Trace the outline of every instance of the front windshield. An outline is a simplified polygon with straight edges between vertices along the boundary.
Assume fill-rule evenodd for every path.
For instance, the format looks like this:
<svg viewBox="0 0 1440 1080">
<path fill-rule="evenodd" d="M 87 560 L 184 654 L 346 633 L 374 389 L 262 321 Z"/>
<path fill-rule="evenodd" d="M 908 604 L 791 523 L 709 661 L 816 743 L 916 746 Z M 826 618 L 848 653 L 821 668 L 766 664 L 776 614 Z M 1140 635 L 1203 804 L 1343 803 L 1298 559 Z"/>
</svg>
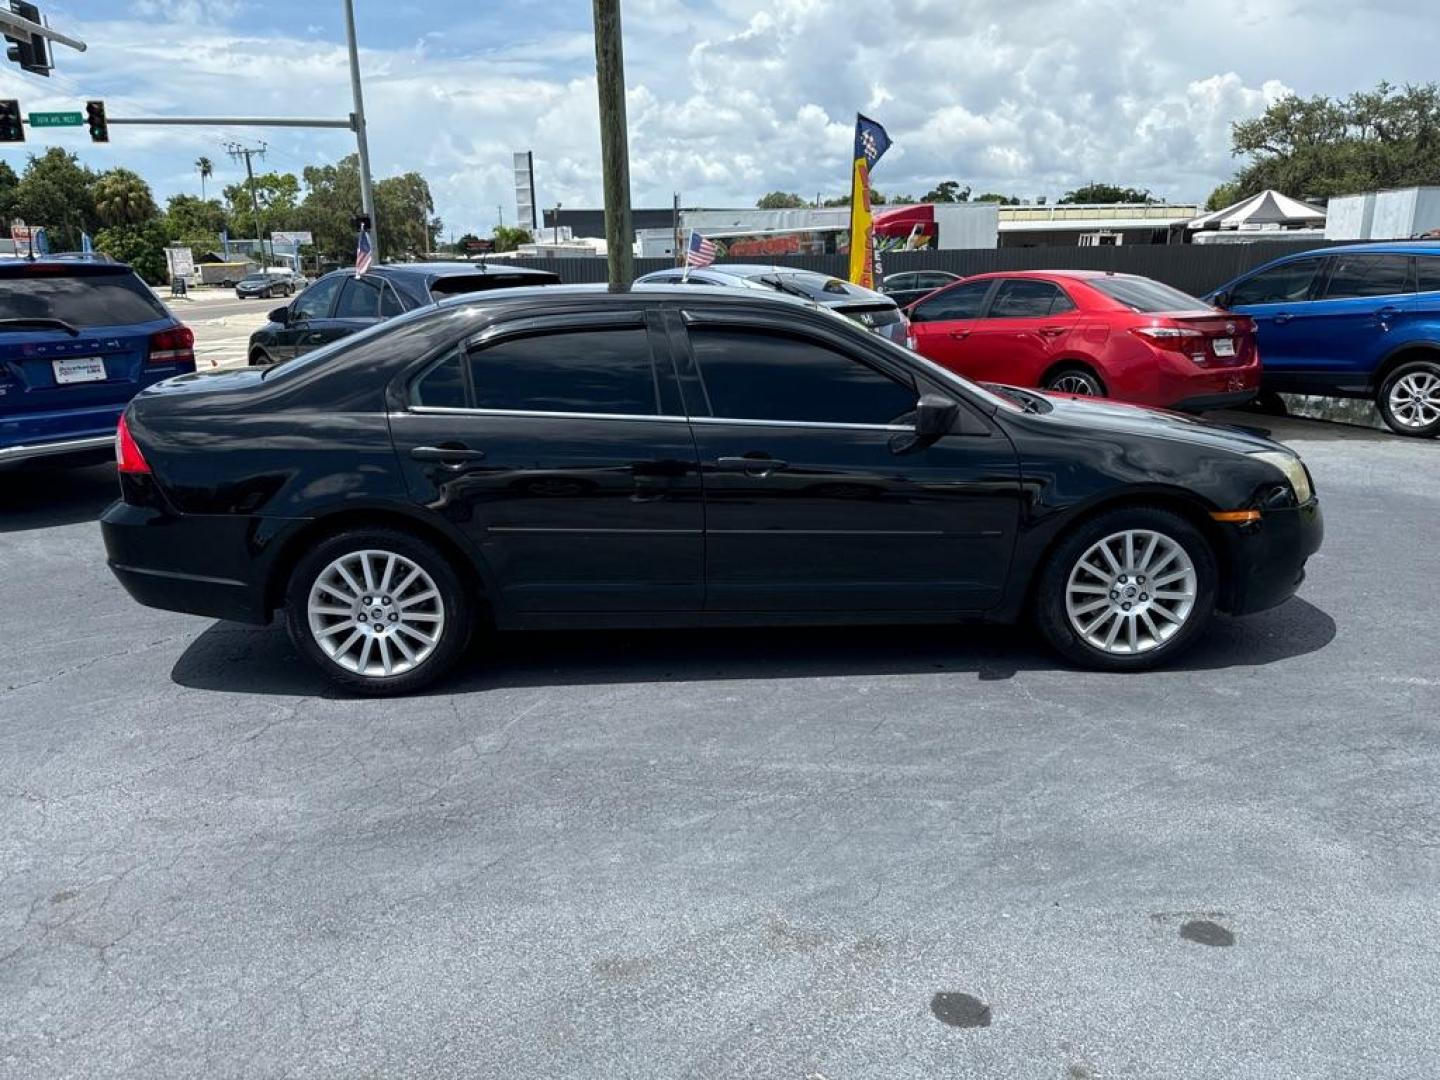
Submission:
<svg viewBox="0 0 1440 1080">
<path fill-rule="evenodd" d="M 253 274 L 243 278 L 243 283 L 250 283 L 261 284 L 268 281 L 268 276 L 261 274 Z"/>
</svg>

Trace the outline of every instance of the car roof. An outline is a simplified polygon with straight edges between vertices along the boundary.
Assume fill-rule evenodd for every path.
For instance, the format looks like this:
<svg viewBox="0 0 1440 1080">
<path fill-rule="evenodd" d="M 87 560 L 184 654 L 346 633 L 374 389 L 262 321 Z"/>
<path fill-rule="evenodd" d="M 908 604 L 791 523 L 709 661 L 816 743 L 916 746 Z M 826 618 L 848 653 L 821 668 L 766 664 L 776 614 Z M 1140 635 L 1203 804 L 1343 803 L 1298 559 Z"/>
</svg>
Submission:
<svg viewBox="0 0 1440 1080">
<path fill-rule="evenodd" d="M 536 300 L 557 303 L 569 299 L 582 298 L 608 304 L 621 304 L 634 301 L 637 296 L 649 299 L 693 300 L 699 298 L 733 304 L 753 303 L 780 304 L 810 310 L 823 310 L 824 306 L 808 299 L 767 290 L 737 290 L 729 287 L 700 284 L 642 283 L 626 292 L 613 293 L 604 284 L 587 284 L 539 286 L 526 286 L 446 297 L 437 302 L 436 307 L 447 309 L 465 306 L 513 306 Z"/>
<path fill-rule="evenodd" d="M 1330 255 L 1351 253 L 1440 255 L 1440 242 L 1432 240 L 1400 240 L 1357 244 L 1338 245 L 1321 248 L 1308 248 L 1283 257 L 1287 258 L 1310 255 Z"/>
<path fill-rule="evenodd" d="M 9 272 L 7 276 L 18 276 L 22 274 L 39 272 L 55 274 L 62 270 L 73 270 L 78 273 L 125 273 L 134 271 L 128 264 L 103 258 L 63 258 L 40 256 L 33 260 L 26 257 L 0 257 L 0 273 Z"/>
<path fill-rule="evenodd" d="M 380 264 L 372 269 L 391 274 L 413 274 L 432 278 L 463 275 L 514 274 L 548 276 L 554 273 L 550 270 L 535 268 L 507 261 L 495 264 L 487 264 L 483 262 L 423 262 L 392 264 Z"/>
</svg>

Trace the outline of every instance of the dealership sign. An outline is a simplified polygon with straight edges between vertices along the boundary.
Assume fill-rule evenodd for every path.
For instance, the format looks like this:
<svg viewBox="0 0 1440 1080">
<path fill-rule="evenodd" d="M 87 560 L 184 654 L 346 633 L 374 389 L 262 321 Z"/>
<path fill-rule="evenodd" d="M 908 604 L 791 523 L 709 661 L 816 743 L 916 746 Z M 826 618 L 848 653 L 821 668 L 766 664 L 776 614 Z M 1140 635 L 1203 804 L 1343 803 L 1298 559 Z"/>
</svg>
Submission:
<svg viewBox="0 0 1440 1080">
<path fill-rule="evenodd" d="M 271 235 L 272 244 L 283 244 L 297 246 L 313 244 L 313 235 L 311 231 L 273 231 Z"/>
</svg>

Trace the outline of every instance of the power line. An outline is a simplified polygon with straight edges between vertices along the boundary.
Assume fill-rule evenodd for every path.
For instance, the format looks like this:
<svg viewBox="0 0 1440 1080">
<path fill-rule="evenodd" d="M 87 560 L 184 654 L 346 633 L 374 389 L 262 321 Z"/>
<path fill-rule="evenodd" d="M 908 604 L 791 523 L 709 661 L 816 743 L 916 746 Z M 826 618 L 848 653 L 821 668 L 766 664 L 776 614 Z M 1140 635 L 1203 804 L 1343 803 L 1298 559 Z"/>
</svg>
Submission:
<svg viewBox="0 0 1440 1080">
<path fill-rule="evenodd" d="M 264 157 L 267 149 L 265 142 L 261 142 L 258 147 L 246 147 L 234 142 L 226 144 L 226 150 L 233 160 L 239 161 L 243 157 L 246 167 L 256 232 L 256 238 L 261 265 L 264 265 L 264 245 L 252 161 L 252 156 Z"/>
</svg>

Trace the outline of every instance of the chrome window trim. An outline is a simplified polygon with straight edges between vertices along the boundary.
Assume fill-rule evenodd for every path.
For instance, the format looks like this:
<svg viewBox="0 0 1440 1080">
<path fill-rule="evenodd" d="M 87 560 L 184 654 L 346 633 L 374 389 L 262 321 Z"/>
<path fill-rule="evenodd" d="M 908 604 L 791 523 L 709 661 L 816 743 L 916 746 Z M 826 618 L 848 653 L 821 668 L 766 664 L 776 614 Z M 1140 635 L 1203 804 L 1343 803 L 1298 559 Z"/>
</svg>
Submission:
<svg viewBox="0 0 1440 1080">
<path fill-rule="evenodd" d="M 612 420 L 666 422 L 687 422 L 687 417 L 672 415 L 604 413 L 500 409 L 412 405 L 405 411 L 421 414 L 456 415 L 539 418 Z"/>
<path fill-rule="evenodd" d="M 682 416 L 496 409 L 411 405 L 404 411 L 419 414 L 571 419 L 645 421 L 674 423 L 678 422 L 702 425 L 731 425 L 761 427 L 808 428 L 827 430 L 857 430 L 899 432 L 912 432 L 914 428 L 904 425 L 889 425 L 704 417 L 686 417 Z"/>
</svg>

